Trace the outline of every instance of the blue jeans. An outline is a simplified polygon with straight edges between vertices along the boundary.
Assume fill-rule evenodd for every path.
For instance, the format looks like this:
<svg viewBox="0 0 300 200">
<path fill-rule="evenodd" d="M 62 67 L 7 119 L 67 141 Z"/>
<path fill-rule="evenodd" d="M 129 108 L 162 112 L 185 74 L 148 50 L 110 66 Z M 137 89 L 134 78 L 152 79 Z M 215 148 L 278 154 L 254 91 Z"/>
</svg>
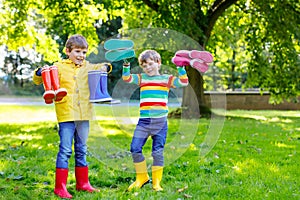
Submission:
<svg viewBox="0 0 300 200">
<path fill-rule="evenodd" d="M 77 166 L 82 167 L 87 166 L 86 159 L 87 150 L 87 146 L 86 144 L 89 132 L 89 121 L 72 121 L 68 122 L 63 122 L 59 123 L 59 134 L 60 140 L 59 151 L 57 155 L 56 166 L 56 168 L 68 168 L 68 161 L 72 154 L 72 148 L 73 138 L 74 140 L 75 162 L 75 166 Z"/>
<path fill-rule="evenodd" d="M 152 148 L 153 166 L 163 166 L 164 164 L 164 158 L 163 154 L 164 150 L 164 145 L 165 145 L 168 127 L 167 123 L 167 119 L 168 118 L 165 117 L 161 118 L 140 118 L 136 127 L 133 138 L 132 139 L 130 151 L 132 155 L 133 161 L 135 163 L 141 162 L 145 160 L 145 159 L 142 153 L 143 146 L 144 146 L 149 136 L 151 136 L 152 140 Z"/>
</svg>

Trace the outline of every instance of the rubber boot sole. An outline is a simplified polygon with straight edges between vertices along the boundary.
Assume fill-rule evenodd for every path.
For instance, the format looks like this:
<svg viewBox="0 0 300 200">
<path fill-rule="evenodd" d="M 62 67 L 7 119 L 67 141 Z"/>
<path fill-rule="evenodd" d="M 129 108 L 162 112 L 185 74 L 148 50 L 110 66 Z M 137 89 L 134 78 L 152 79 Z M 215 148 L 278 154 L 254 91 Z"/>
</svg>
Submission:
<svg viewBox="0 0 300 200">
<path fill-rule="evenodd" d="M 191 64 L 190 66 L 194 68 L 200 72 L 203 73 L 207 71 L 209 67 L 207 63 L 205 63 L 201 60 L 197 59 L 192 59 L 194 60 L 191 60 L 190 64 Z"/>
<path fill-rule="evenodd" d="M 107 41 L 104 44 L 104 49 L 109 50 L 117 50 L 128 49 L 133 48 L 134 44 L 135 43 L 131 40 L 117 39 L 111 39 Z"/>
<path fill-rule="evenodd" d="M 111 50 L 106 52 L 105 54 L 105 58 L 109 61 L 113 62 L 116 61 L 125 60 L 130 58 L 135 57 L 135 53 L 133 49 L 126 49 L 124 50 Z"/>
</svg>

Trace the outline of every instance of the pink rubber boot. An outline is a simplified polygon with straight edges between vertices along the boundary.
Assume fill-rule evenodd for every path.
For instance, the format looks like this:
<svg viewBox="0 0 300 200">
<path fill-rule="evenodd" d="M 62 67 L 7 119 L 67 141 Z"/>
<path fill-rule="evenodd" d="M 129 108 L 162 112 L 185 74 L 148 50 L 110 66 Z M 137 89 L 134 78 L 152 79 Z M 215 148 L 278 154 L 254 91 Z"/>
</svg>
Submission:
<svg viewBox="0 0 300 200">
<path fill-rule="evenodd" d="M 199 59 L 207 63 L 209 63 L 213 62 L 213 58 L 212 54 L 206 51 L 202 51 L 192 50 L 191 52 L 190 50 L 189 56 L 190 58 L 195 59 Z"/>
<path fill-rule="evenodd" d="M 186 57 L 177 56 L 175 55 L 172 59 L 171 61 L 177 66 L 190 66 L 190 63 L 191 59 Z"/>
<path fill-rule="evenodd" d="M 192 51 L 186 50 L 180 50 L 176 52 L 175 55 L 176 56 L 184 57 L 192 59 L 199 59 L 207 63 L 209 63 L 213 62 L 213 58 L 212 54 L 206 51 L 190 50 Z"/>
<path fill-rule="evenodd" d="M 202 60 L 198 59 L 194 59 L 189 63 L 191 63 L 191 67 L 195 68 L 197 70 L 202 73 L 206 72 L 208 70 L 208 66 L 206 62 L 205 64 Z"/>
</svg>

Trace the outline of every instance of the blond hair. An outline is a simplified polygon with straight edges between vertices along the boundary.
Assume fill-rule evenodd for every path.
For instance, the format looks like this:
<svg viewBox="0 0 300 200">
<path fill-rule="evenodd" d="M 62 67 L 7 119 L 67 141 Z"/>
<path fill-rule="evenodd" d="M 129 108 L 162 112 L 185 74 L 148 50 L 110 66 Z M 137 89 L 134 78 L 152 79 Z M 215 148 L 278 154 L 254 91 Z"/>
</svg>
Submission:
<svg viewBox="0 0 300 200">
<path fill-rule="evenodd" d="M 72 51 L 72 49 L 77 48 L 84 49 L 88 49 L 88 44 L 85 37 L 79 34 L 75 34 L 68 38 L 68 39 L 65 46 L 66 46 L 66 48 L 70 51 Z"/>
<path fill-rule="evenodd" d="M 139 56 L 138 59 L 139 64 L 141 65 L 146 62 L 146 60 L 150 58 L 152 60 L 158 63 L 159 62 L 161 62 L 161 57 L 159 53 L 157 51 L 153 50 L 147 50 L 143 51 Z"/>
</svg>

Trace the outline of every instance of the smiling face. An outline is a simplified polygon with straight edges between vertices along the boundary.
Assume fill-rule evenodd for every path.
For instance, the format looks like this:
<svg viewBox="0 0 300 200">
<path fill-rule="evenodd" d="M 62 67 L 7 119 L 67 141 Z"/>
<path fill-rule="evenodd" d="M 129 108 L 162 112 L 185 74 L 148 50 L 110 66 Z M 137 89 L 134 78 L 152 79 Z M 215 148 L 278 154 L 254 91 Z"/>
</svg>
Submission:
<svg viewBox="0 0 300 200">
<path fill-rule="evenodd" d="M 76 34 L 74 35 L 73 35 L 67 40 L 66 45 L 66 53 L 69 59 L 75 63 L 77 65 L 81 65 L 86 58 L 86 56 L 88 49 L 88 44 L 86 40 L 82 35 Z"/>
<path fill-rule="evenodd" d="M 147 75 L 150 76 L 160 75 L 159 72 L 161 64 L 161 58 L 159 54 L 159 53 L 154 50 L 145 50 L 140 54 L 138 59 L 140 66 Z"/>
<path fill-rule="evenodd" d="M 147 58 L 141 65 L 142 68 L 145 73 L 149 76 L 151 76 L 160 75 L 159 71 L 161 63 L 159 62 L 157 62 L 151 59 L 152 58 Z"/>
<path fill-rule="evenodd" d="M 66 51 L 66 53 L 69 59 L 77 65 L 81 65 L 86 58 L 86 56 L 88 49 L 84 48 L 74 48 L 71 50 L 67 48 Z"/>
</svg>

